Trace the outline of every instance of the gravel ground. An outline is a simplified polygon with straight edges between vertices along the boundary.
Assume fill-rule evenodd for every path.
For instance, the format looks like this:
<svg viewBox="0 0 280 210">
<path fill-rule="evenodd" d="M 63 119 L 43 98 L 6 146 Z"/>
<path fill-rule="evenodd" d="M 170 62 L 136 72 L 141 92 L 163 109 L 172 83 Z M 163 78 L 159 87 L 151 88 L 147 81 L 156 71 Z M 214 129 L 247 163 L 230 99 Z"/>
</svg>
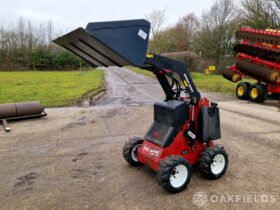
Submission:
<svg viewBox="0 0 280 210">
<path fill-rule="evenodd" d="M 204 179 L 198 171 L 194 171 L 191 181 L 186 190 L 178 194 L 168 194 L 158 184 L 154 172 L 147 167 L 133 168 L 124 161 L 121 153 L 123 144 L 131 136 L 143 136 L 150 125 L 153 117 L 153 102 L 163 98 L 163 93 L 156 81 L 124 69 L 110 68 L 105 70 L 108 89 L 106 96 L 92 107 L 84 108 L 77 107 L 56 109 L 47 109 L 48 117 L 40 119 L 9 123 L 13 132 L 7 133 L 0 131 L 0 163 L 1 167 L 0 180 L 0 209 L 173 209 L 196 209 L 200 208 L 193 202 L 194 193 L 203 192 L 207 195 L 208 201 L 201 209 L 280 209 L 280 133 L 279 129 L 280 121 L 280 107 L 278 101 L 267 101 L 263 104 L 255 104 L 244 101 L 239 101 L 232 97 L 211 93 L 202 93 L 213 101 L 219 102 L 222 132 L 222 139 L 216 142 L 224 145 L 229 155 L 229 167 L 225 176 L 218 180 L 212 181 Z"/>
</svg>

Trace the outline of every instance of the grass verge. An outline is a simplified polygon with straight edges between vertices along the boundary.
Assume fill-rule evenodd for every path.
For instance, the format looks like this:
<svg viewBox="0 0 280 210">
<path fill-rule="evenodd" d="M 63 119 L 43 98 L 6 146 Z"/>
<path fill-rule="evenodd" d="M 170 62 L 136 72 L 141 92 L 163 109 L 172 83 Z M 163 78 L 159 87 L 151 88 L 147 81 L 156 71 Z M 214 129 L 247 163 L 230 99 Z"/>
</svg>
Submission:
<svg viewBox="0 0 280 210">
<path fill-rule="evenodd" d="M 233 83 L 227 80 L 221 75 L 215 75 L 217 74 L 210 75 L 206 75 L 201 73 L 193 72 L 191 74 L 195 84 L 199 90 L 207 92 L 217 92 L 222 93 L 228 95 L 235 95 L 236 83 Z M 254 84 L 255 80 L 249 79 L 244 79 L 244 81 L 247 81 Z"/>
<path fill-rule="evenodd" d="M 9 103 L 29 101 L 40 101 L 44 107 L 58 107 L 70 105 L 73 105 L 80 101 L 82 96 L 87 93 L 96 91 L 103 87 L 104 75 L 101 70 L 91 70 L 89 71 L 63 72 L 43 72 L 37 71 L 31 72 L 0 72 L 0 103 Z"/>
<path fill-rule="evenodd" d="M 236 83 L 233 83 L 227 80 L 220 75 L 213 74 L 211 75 L 206 75 L 202 73 L 194 72 L 192 72 L 191 75 L 193 79 L 195 84 L 200 91 L 211 92 L 215 92 L 222 93 L 228 95 L 235 95 L 235 93 Z M 153 73 L 134 67 L 126 67 L 132 71 L 138 73 L 145 75 L 149 77 L 154 77 Z M 253 83 L 256 81 L 252 79 L 246 79 L 243 81 L 251 82 L 249 83 Z"/>
</svg>

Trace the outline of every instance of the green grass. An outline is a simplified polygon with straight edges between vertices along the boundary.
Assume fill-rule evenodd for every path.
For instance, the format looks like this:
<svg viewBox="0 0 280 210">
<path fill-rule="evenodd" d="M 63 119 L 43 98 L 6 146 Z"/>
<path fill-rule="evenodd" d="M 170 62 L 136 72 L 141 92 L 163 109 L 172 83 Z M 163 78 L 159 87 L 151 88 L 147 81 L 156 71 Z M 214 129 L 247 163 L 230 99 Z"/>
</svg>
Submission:
<svg viewBox="0 0 280 210">
<path fill-rule="evenodd" d="M 193 79 L 195 84 L 200 91 L 211 92 L 215 92 L 222 93 L 228 95 L 235 95 L 235 89 L 237 84 L 229 81 L 224 78 L 220 75 L 212 74 L 214 75 L 206 75 L 202 73 L 194 72 L 192 72 L 191 75 Z M 134 67 L 126 67 L 129 69 L 137 73 L 139 73 L 145 75 L 149 77 L 154 77 L 153 73 Z M 246 79 L 243 81 L 247 81 L 254 84 L 255 80 L 251 79 Z"/>
<path fill-rule="evenodd" d="M 104 76 L 103 72 L 100 70 L 92 70 L 88 71 L 62 72 L 42 72 L 38 71 L 30 72 L 0 72 L 0 103 L 9 103 L 29 101 L 40 101 L 45 107 L 58 107 L 76 104 L 81 99 L 84 94 L 95 91 L 103 86 Z"/>
<path fill-rule="evenodd" d="M 207 75 L 200 73 L 195 72 L 191 73 L 193 79 L 195 83 L 195 84 L 199 90 L 207 92 L 217 92 L 222 93 L 228 95 L 235 95 L 235 89 L 237 84 L 229 81 L 222 77 L 222 75 L 214 75 L 216 74 L 211 75 Z M 247 81 L 251 83 L 252 83 L 255 81 L 251 79 L 245 79 L 242 81 Z"/>
</svg>

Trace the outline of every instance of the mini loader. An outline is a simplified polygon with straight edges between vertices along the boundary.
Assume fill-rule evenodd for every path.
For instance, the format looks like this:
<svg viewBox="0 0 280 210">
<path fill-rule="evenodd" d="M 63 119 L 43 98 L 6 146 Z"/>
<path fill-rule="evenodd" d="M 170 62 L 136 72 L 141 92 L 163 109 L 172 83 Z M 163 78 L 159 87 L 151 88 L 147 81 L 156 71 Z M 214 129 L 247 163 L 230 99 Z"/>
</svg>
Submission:
<svg viewBox="0 0 280 210">
<path fill-rule="evenodd" d="M 210 179 L 217 179 L 223 176 L 226 171 L 228 164 L 228 156 L 222 145 L 215 145 L 213 141 L 221 138 L 219 111 L 217 104 L 212 102 L 205 98 L 202 98 L 184 64 L 178 61 L 157 55 L 146 55 L 149 37 L 150 27 L 150 23 L 145 20 L 129 20 L 125 21 L 120 21 L 89 23 L 85 29 L 79 28 L 53 41 L 54 42 L 84 59 L 94 67 L 105 66 L 136 66 L 154 73 L 160 84 L 166 96 L 164 101 L 155 103 L 154 106 L 154 120 L 151 125 L 144 138 L 135 137 L 128 140 L 123 147 L 123 157 L 130 165 L 134 166 L 147 165 L 155 171 L 160 184 L 168 191 L 174 193 L 182 191 L 190 181 L 192 173 L 192 166 L 197 165 L 200 169 L 204 176 Z"/>
</svg>

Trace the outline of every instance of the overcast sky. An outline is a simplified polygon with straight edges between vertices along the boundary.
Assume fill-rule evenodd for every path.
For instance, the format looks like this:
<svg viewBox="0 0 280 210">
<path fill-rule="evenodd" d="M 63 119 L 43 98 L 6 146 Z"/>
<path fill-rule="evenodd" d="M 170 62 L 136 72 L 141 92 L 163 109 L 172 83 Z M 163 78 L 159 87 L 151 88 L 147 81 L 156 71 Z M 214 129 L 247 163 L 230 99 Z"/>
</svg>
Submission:
<svg viewBox="0 0 280 210">
<path fill-rule="evenodd" d="M 77 27 L 85 27 L 88 22 L 101 21 L 115 20 L 134 19 L 143 18 L 154 9 L 166 9 L 168 18 L 165 26 L 175 24 L 178 18 L 188 13 L 194 12 L 198 15 L 200 15 L 204 9 L 209 9 L 216 0 L 137 0 L 139 1 L 131 0 L 0 0 L 0 24 L 6 25 L 11 23 L 15 23 L 20 16 L 31 21 L 36 24 L 52 19 L 56 29 L 60 28 L 64 30 L 71 30 Z"/>
</svg>

